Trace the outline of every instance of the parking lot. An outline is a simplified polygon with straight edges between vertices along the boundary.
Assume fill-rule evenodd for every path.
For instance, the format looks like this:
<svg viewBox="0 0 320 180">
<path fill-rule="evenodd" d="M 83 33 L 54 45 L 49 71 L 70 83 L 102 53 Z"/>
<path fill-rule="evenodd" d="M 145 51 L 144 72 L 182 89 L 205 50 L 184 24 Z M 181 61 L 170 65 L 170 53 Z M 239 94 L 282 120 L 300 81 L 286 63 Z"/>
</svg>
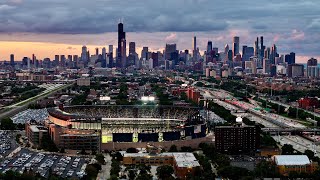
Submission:
<svg viewBox="0 0 320 180">
<path fill-rule="evenodd" d="M 38 173 L 43 177 L 48 178 L 49 174 L 49 169 L 51 169 L 52 173 L 57 175 L 62 178 L 72 178 L 79 179 L 85 175 L 85 167 L 88 160 L 80 157 L 75 157 L 58 155 L 35 152 L 26 149 L 22 149 L 17 155 L 12 158 L 4 160 L 0 165 L 0 172 L 4 173 L 10 169 L 17 172 L 22 173 L 26 170 L 32 169 L 34 172 Z"/>
<path fill-rule="evenodd" d="M 18 146 L 15 140 L 16 133 L 13 131 L 0 131 L 0 158 L 4 158 L 5 157 L 14 150 L 18 147 Z"/>
</svg>

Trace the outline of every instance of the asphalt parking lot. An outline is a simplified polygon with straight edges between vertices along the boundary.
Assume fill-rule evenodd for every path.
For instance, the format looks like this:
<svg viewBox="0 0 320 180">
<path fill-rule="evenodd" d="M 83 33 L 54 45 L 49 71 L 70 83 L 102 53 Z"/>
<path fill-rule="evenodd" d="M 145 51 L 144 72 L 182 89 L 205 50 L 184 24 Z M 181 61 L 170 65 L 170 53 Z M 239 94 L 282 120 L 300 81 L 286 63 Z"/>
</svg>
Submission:
<svg viewBox="0 0 320 180">
<path fill-rule="evenodd" d="M 13 131 L 0 131 L 0 157 L 3 158 L 5 157 L 18 147 L 18 146 L 15 140 L 15 137 L 17 133 Z"/>
<path fill-rule="evenodd" d="M 57 155 L 38 152 L 34 152 L 27 149 L 22 149 L 17 155 L 12 158 L 3 160 L 0 165 L 0 172 L 4 173 L 10 169 L 19 173 L 23 173 L 25 169 L 31 169 L 35 172 L 39 173 L 43 177 L 48 178 L 49 174 L 49 170 L 51 169 L 52 173 L 57 175 L 62 178 L 68 178 L 79 179 L 85 175 L 84 171 L 86 164 L 86 160 L 81 157 L 76 157 Z"/>
</svg>

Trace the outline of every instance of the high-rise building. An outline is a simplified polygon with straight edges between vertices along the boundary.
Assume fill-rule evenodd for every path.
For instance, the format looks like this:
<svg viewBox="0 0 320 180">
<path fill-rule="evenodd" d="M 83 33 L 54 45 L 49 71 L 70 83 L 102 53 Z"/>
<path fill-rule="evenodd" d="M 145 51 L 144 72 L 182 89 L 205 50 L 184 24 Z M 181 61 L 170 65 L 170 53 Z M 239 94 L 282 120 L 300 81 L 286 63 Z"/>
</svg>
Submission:
<svg viewBox="0 0 320 180">
<path fill-rule="evenodd" d="M 194 36 L 193 39 L 192 43 L 193 55 L 193 60 L 194 62 L 198 61 L 198 52 L 197 45 L 196 36 Z"/>
<path fill-rule="evenodd" d="M 293 52 L 289 53 L 291 54 L 286 54 L 285 57 L 285 63 L 286 61 L 288 65 L 291 64 L 295 64 L 295 53 Z"/>
<path fill-rule="evenodd" d="M 260 146 L 260 128 L 257 126 L 242 126 L 238 125 L 240 126 L 217 126 L 215 129 L 215 146 L 218 152 L 230 154 L 235 154 L 250 153 L 254 154 L 256 151 Z"/>
<path fill-rule="evenodd" d="M 173 53 L 175 53 L 177 51 L 176 46 L 176 44 L 166 44 L 165 53 L 165 59 L 168 60 L 173 60 Z"/>
<path fill-rule="evenodd" d="M 148 56 L 148 47 L 143 47 L 141 53 L 141 60 L 145 59 L 146 61 L 149 57 Z"/>
<path fill-rule="evenodd" d="M 65 55 L 60 55 L 60 66 L 64 67 L 66 63 L 66 60 Z"/>
<path fill-rule="evenodd" d="M 68 55 L 68 59 L 71 63 L 73 60 L 72 55 Z"/>
<path fill-rule="evenodd" d="M 291 78 L 299 77 L 303 77 L 304 75 L 304 66 L 301 64 L 290 64 L 289 63 L 287 72 L 288 77 L 293 77 Z"/>
<path fill-rule="evenodd" d="M 265 48 L 264 55 L 264 57 L 268 59 L 270 59 L 270 51 L 271 53 L 269 46 L 266 50 Z"/>
<path fill-rule="evenodd" d="M 104 46 L 102 49 L 102 59 L 105 60 L 106 60 L 106 53 L 107 55 L 106 48 Z"/>
<path fill-rule="evenodd" d="M 212 41 L 208 41 L 207 48 L 207 52 L 209 55 L 212 50 L 212 46 L 213 47 L 212 45 Z"/>
<path fill-rule="evenodd" d="M 135 65 L 136 58 L 137 54 L 136 51 L 136 47 L 135 42 L 129 42 L 129 50 L 128 61 L 128 65 Z"/>
<path fill-rule="evenodd" d="M 263 61 L 263 70 L 265 74 L 270 74 L 270 72 L 271 64 L 269 59 L 264 58 Z"/>
<path fill-rule="evenodd" d="M 270 58 L 271 64 L 275 64 L 275 58 L 279 56 L 277 52 L 277 48 L 275 44 L 274 44 L 271 49 Z"/>
<path fill-rule="evenodd" d="M 317 63 L 317 59 L 313 58 L 309 59 L 307 62 L 307 66 L 317 66 L 318 64 Z"/>
<path fill-rule="evenodd" d="M 135 42 L 129 42 L 129 55 L 132 54 L 136 53 L 136 46 Z"/>
<path fill-rule="evenodd" d="M 243 46 L 242 51 L 242 61 L 249 61 L 250 59 L 250 57 L 254 56 L 254 49 L 253 47 Z"/>
<path fill-rule="evenodd" d="M 263 36 L 261 36 L 260 39 L 261 46 L 260 49 L 260 58 L 263 59 L 264 57 L 265 46 L 264 45 Z"/>
<path fill-rule="evenodd" d="M 99 55 L 99 48 L 98 47 L 96 48 L 95 49 L 96 54 L 94 55 Z"/>
<path fill-rule="evenodd" d="M 126 33 L 124 32 L 123 23 L 119 23 L 118 26 L 118 42 L 117 57 L 116 66 L 121 68 L 125 68 L 126 66 Z"/>
<path fill-rule="evenodd" d="M 153 67 L 152 68 L 158 67 L 159 65 L 159 56 L 157 51 L 157 53 L 153 52 L 152 51 L 151 57 L 153 60 Z"/>
<path fill-rule="evenodd" d="M 233 38 L 233 56 L 237 56 L 235 55 L 239 54 L 240 39 L 240 38 L 236 36 L 234 37 Z"/>
<path fill-rule="evenodd" d="M 79 60 L 78 55 L 73 55 L 73 59 L 74 67 L 77 68 L 78 68 L 79 64 Z"/>
<path fill-rule="evenodd" d="M 320 74 L 319 75 L 320 71 L 317 63 L 317 59 L 313 58 L 312 58 L 308 60 L 307 63 L 307 77 L 312 78 L 319 78 Z"/>
<path fill-rule="evenodd" d="M 10 54 L 10 66 L 14 67 L 15 65 L 14 54 Z"/>
<path fill-rule="evenodd" d="M 254 48 L 254 56 L 259 57 L 259 39 L 257 36 L 257 38 L 254 45 L 255 45 Z"/>
<path fill-rule="evenodd" d="M 86 62 L 87 62 L 89 57 L 87 55 L 87 47 L 85 46 L 82 47 L 81 57 L 81 61 Z"/>
</svg>

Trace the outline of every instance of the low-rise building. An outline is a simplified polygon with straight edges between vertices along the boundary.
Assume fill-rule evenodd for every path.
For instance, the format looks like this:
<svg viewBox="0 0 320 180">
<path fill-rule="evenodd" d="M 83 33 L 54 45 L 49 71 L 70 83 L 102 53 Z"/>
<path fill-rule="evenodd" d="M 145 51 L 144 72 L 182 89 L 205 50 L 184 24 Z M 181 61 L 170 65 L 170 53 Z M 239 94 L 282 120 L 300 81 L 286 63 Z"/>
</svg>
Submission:
<svg viewBox="0 0 320 180">
<path fill-rule="evenodd" d="M 178 152 L 180 153 L 162 153 L 158 154 L 150 153 L 124 153 L 123 156 L 123 164 L 126 165 L 134 165 L 139 164 L 154 165 L 158 166 L 165 165 L 170 165 L 174 167 L 175 173 L 176 176 L 181 179 L 186 179 L 187 175 L 189 174 L 193 174 L 195 170 L 196 167 L 200 167 L 200 164 L 192 153 Z"/>
<path fill-rule="evenodd" d="M 316 162 L 314 162 L 310 161 L 308 157 L 305 155 L 276 155 L 271 158 L 277 167 L 278 172 L 281 174 L 286 176 L 287 175 L 291 172 L 304 173 L 312 173 L 317 169 L 318 165 Z"/>
<path fill-rule="evenodd" d="M 26 128 L 25 126 L 26 131 L 26 135 L 28 139 L 30 144 L 36 148 L 41 147 L 41 143 L 42 137 L 47 136 L 48 134 L 48 129 L 46 127 L 39 125 L 31 123 L 26 123 Z"/>
</svg>

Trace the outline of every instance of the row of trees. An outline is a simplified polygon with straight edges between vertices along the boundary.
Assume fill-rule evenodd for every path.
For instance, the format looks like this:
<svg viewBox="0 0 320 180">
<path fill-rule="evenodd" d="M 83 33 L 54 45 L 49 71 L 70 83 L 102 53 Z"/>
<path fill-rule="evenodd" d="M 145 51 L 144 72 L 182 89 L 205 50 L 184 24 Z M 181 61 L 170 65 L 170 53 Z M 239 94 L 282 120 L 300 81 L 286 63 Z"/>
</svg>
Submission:
<svg viewBox="0 0 320 180">
<path fill-rule="evenodd" d="M 25 127 L 25 125 L 20 123 L 18 124 L 13 123 L 12 119 L 8 117 L 1 119 L 0 129 L 5 130 L 23 130 Z"/>
<path fill-rule="evenodd" d="M 213 111 L 215 114 L 221 117 L 225 120 L 230 124 L 235 123 L 236 117 L 237 116 L 232 115 L 230 110 L 225 109 L 224 107 L 219 105 L 216 103 L 211 101 L 208 106 L 209 110 Z"/>
<path fill-rule="evenodd" d="M 288 107 L 290 108 L 286 110 L 286 107 L 283 106 L 279 104 L 274 103 L 260 99 L 258 99 L 262 104 L 263 107 L 269 107 L 274 110 L 277 114 L 284 116 L 285 116 L 296 119 L 297 118 L 300 120 L 304 121 L 308 118 L 314 119 L 319 122 L 320 122 L 320 117 L 314 116 L 313 114 L 309 113 L 302 109 L 298 109 L 293 107 Z"/>
</svg>

